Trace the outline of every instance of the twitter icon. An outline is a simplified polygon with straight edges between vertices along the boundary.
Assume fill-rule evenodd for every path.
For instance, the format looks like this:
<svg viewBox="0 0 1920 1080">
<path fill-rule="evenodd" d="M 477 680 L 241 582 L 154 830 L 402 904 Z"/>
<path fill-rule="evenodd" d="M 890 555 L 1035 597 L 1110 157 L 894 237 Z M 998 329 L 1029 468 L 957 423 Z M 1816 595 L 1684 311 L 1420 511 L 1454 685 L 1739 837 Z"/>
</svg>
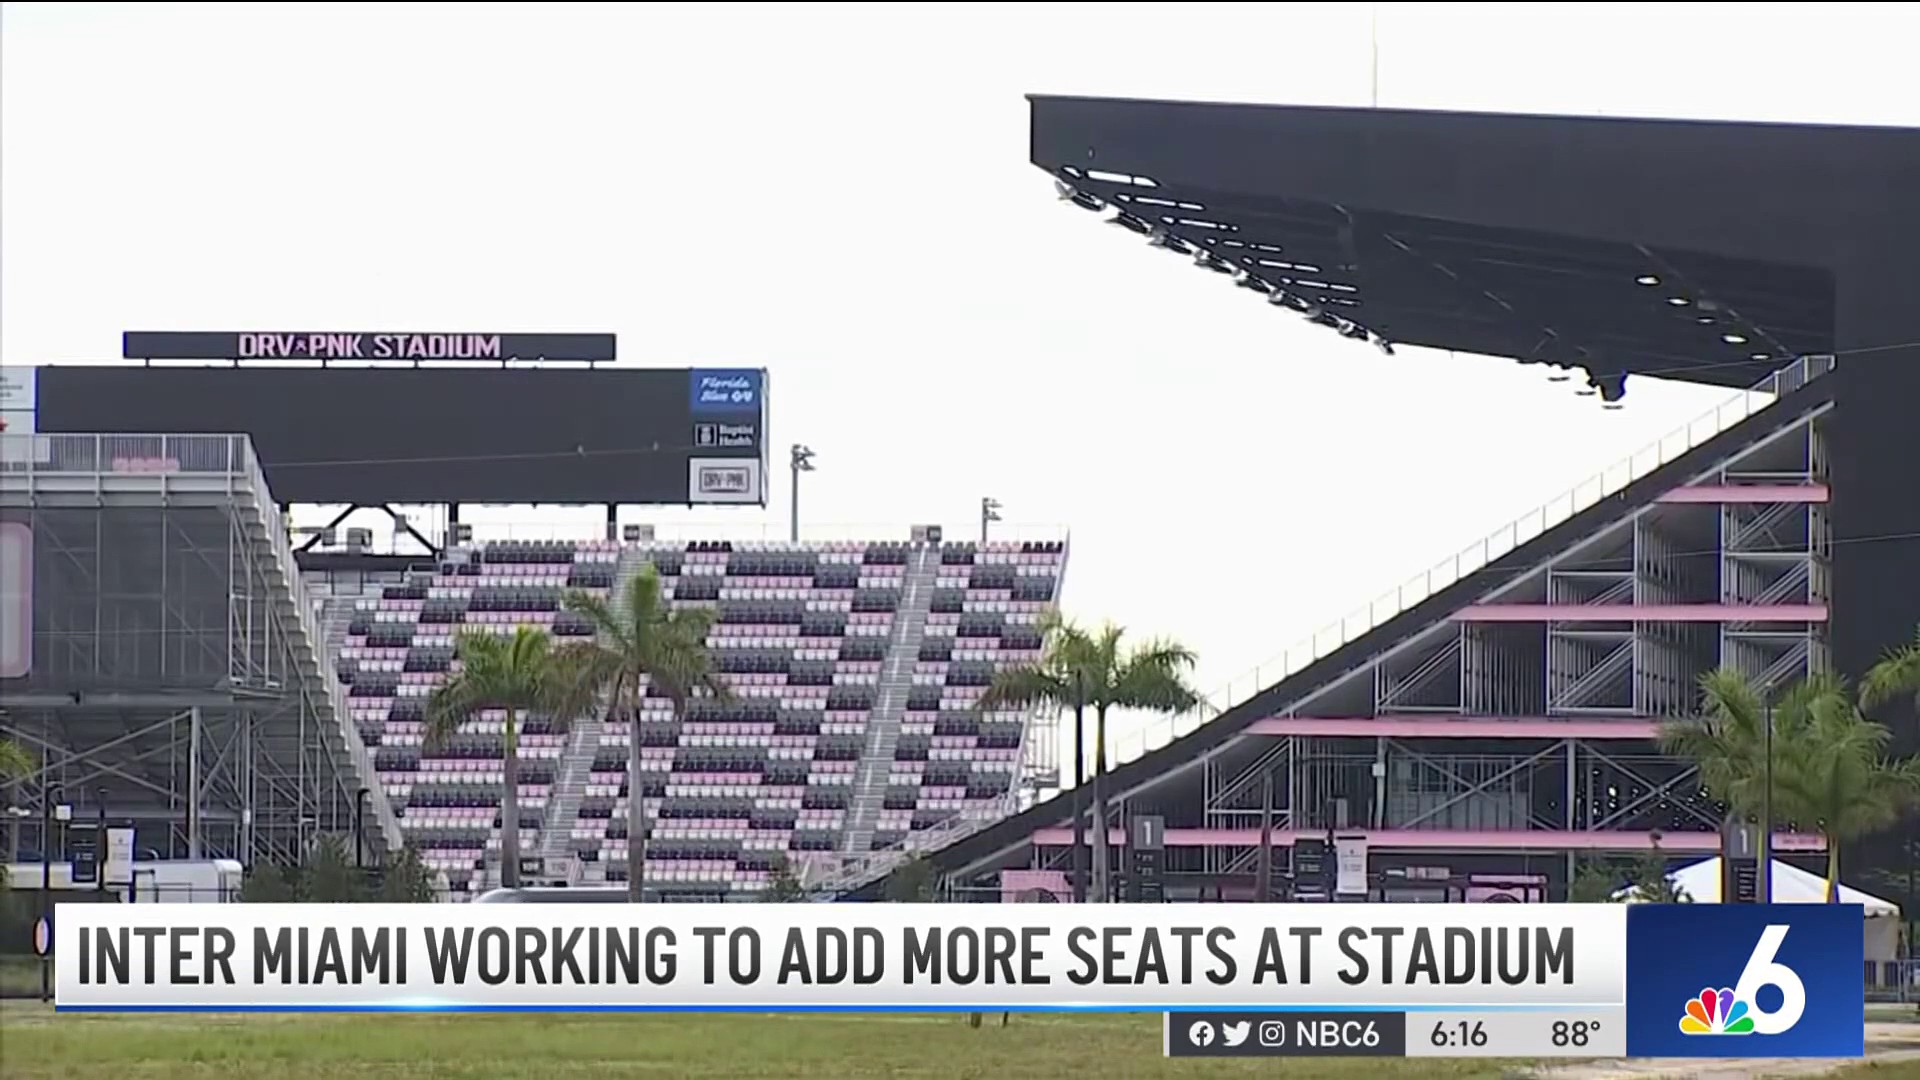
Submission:
<svg viewBox="0 0 1920 1080">
<path fill-rule="evenodd" d="M 1222 1024 L 1221 1029 L 1223 1037 L 1224 1047 L 1237 1047 L 1246 1042 L 1251 1030 L 1251 1021 L 1242 1021 L 1236 1024 L 1230 1023 Z"/>
</svg>

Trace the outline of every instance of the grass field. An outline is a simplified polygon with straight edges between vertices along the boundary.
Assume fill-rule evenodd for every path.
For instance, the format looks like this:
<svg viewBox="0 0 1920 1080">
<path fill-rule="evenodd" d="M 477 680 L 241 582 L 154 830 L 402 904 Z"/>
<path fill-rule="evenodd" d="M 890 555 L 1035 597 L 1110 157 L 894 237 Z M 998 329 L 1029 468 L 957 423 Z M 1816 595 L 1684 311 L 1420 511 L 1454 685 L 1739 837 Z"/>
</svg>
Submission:
<svg viewBox="0 0 1920 1080">
<path fill-rule="evenodd" d="M 1823 1080 L 1920 1080 L 1920 1062 L 1910 1060 L 1886 1064 L 1870 1062 L 1846 1068 L 1830 1074 Z"/>
<path fill-rule="evenodd" d="M 1525 1062 L 1367 1059 L 1169 1061 L 1161 1056 L 1160 1019 L 1145 1015 L 1018 1016 L 1004 1029 L 992 1014 L 981 1029 L 969 1028 L 965 1015 L 499 1016 L 205 1015 L 189 1016 L 57 1015 L 35 1002 L 0 1002 L 0 1080 L 417 1080 L 595 1080 L 614 1077 L 701 1080 L 888 1077 L 892 1080 L 998 1078 L 1131 1080 L 1155 1078 L 1268 1077 L 1337 1080 L 1504 1080 L 1529 1073 Z M 1860 1066 L 1830 1075 L 1838 1080 L 1920 1080 L 1920 1061 Z"/>
<path fill-rule="evenodd" d="M 582 1080 L 614 1077 L 701 1080 L 768 1078 L 1013 1078 L 1307 1077 L 1348 1080 L 1499 1078 L 1510 1074 L 1515 1062 L 1353 1059 L 1310 1062 L 1169 1061 L 1161 1056 L 1160 1021 L 1156 1016 L 1019 1016 L 1004 1030 L 994 1015 L 977 1031 L 961 1015 L 567 1016 L 57 1016 L 39 1006 L 8 1003 L 0 1009 L 0 1076 L 8 1080 L 240 1080 L 258 1077 L 279 1080 L 412 1080 L 429 1077 L 451 1080 Z"/>
</svg>

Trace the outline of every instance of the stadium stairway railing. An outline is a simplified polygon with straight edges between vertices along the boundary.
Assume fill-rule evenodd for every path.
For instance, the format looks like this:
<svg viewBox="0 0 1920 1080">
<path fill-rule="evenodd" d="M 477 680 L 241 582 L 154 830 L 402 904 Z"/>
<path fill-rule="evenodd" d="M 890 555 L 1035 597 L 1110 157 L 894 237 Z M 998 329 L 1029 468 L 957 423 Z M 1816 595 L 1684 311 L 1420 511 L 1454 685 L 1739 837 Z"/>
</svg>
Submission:
<svg viewBox="0 0 1920 1080">
<path fill-rule="evenodd" d="M 255 499 L 255 521 L 273 550 L 273 556 L 310 658 L 314 670 L 308 674 L 318 682 L 361 786 L 369 790 L 368 801 L 389 850 L 397 850 L 403 842 L 403 832 L 347 704 L 347 695 L 325 646 L 326 639 L 315 617 L 317 608 L 301 574 L 282 511 L 273 500 L 249 439 L 234 435 L 236 459 L 242 464 L 249 491 Z"/>
<path fill-rule="evenodd" d="M 889 873 L 894 867 L 920 853 L 937 850 L 958 841 L 1025 809 L 1023 785 L 1028 755 L 1036 752 L 1032 737 L 1038 725 L 1039 709 L 1034 709 L 1023 726 L 1020 753 L 1011 776 L 1010 787 L 995 803 L 955 814 L 888 847 L 876 850 L 851 852 L 843 856 L 833 870 L 806 882 L 809 891 L 820 896 L 836 896 L 855 890 Z M 1070 532 L 1062 537 L 1062 555 L 1055 592 L 1056 606 L 1063 592 L 1072 549 Z M 1041 728 L 1047 738 L 1057 738 L 1058 729 L 1051 725 Z M 1057 781 L 1057 752 L 1046 755 L 1055 764 Z"/>
<path fill-rule="evenodd" d="M 1166 721 L 1115 739 L 1109 748 L 1109 769 L 1124 765 L 1189 734 L 1231 707 L 1290 677 L 1453 584 L 1749 418 L 1834 370 L 1835 358 L 1828 354 L 1800 357 L 1714 409 L 1453 556 L 1237 678 L 1208 697 L 1208 710 Z"/>
<path fill-rule="evenodd" d="M 1232 681 L 1207 697 L 1210 708 L 1117 738 L 1109 745 L 1109 770 L 1124 765 L 1189 734 L 1234 705 L 1290 677 L 1417 604 L 1547 531 L 1833 371 L 1836 360 L 1832 355 L 1801 356 L 1714 409 L 1448 559 Z M 895 847 L 854 856 L 816 886 L 825 894 L 843 895 L 880 878 L 905 859 L 959 842 L 1019 810 L 1017 792 L 1009 792 L 1003 813 L 955 817 L 917 833 Z"/>
</svg>

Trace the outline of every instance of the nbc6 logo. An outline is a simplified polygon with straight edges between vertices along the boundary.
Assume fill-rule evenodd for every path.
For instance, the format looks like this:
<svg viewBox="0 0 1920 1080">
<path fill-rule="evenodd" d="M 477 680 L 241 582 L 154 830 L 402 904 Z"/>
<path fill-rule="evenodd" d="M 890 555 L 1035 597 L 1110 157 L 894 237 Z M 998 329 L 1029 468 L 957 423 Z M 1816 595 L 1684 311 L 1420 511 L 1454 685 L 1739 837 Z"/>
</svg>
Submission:
<svg viewBox="0 0 1920 1080">
<path fill-rule="evenodd" d="M 1772 1035 L 1785 1033 L 1797 1024 L 1806 1007 L 1806 992 L 1800 976 L 1792 969 L 1774 959 L 1790 928 L 1785 925 L 1768 925 L 1750 955 L 1734 989 L 1734 999 L 1746 1003 L 1754 1022 L 1753 1030 L 1757 1034 Z M 1778 1009 L 1771 1012 L 1761 1011 L 1757 999 L 1757 990 L 1770 985 L 1780 992 L 1782 1000 Z"/>
</svg>

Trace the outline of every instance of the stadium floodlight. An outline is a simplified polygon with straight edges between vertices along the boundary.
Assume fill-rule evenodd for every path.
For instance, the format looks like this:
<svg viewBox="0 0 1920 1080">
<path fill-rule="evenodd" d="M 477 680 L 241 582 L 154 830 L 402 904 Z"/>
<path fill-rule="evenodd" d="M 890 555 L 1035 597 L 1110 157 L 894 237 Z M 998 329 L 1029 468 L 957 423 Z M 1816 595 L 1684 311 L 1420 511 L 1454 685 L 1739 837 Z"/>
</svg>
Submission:
<svg viewBox="0 0 1920 1080">
<path fill-rule="evenodd" d="M 799 478 L 801 473 L 816 471 L 813 461 L 815 452 L 805 445 L 796 443 L 792 445 L 790 453 L 790 463 L 792 476 L 790 540 L 796 544 L 799 539 Z"/>
<path fill-rule="evenodd" d="M 1121 211 L 1115 217 L 1108 219 L 1108 224 L 1116 225 L 1142 235 L 1151 235 L 1152 229 L 1145 221 L 1134 215 Z"/>
<path fill-rule="evenodd" d="M 1090 211 L 1098 212 L 1106 209 L 1106 203 L 1097 197 L 1080 191 L 1064 181 L 1056 179 L 1054 185 L 1059 200 L 1071 202 Z"/>
<path fill-rule="evenodd" d="M 1242 272 L 1235 282 L 1236 286 L 1271 295 L 1276 290 L 1261 278 L 1249 273 Z"/>
<path fill-rule="evenodd" d="M 1004 507 L 998 500 L 991 497 L 982 497 L 981 502 L 981 544 L 986 545 L 989 535 L 989 524 L 1004 520 L 999 512 Z"/>
<path fill-rule="evenodd" d="M 1324 309 L 1318 304 L 1311 301 L 1306 301 L 1302 310 L 1303 317 L 1310 321 L 1317 321 L 1324 313 Z"/>
<path fill-rule="evenodd" d="M 1191 249 L 1187 242 L 1168 233 L 1165 229 L 1158 226 L 1153 226 L 1149 234 L 1149 242 L 1150 246 L 1162 248 L 1182 254 L 1186 254 Z"/>
<path fill-rule="evenodd" d="M 1395 351 L 1392 343 L 1383 337 L 1376 334 L 1373 337 L 1373 344 L 1385 355 L 1389 357 L 1395 356 Z"/>
</svg>

